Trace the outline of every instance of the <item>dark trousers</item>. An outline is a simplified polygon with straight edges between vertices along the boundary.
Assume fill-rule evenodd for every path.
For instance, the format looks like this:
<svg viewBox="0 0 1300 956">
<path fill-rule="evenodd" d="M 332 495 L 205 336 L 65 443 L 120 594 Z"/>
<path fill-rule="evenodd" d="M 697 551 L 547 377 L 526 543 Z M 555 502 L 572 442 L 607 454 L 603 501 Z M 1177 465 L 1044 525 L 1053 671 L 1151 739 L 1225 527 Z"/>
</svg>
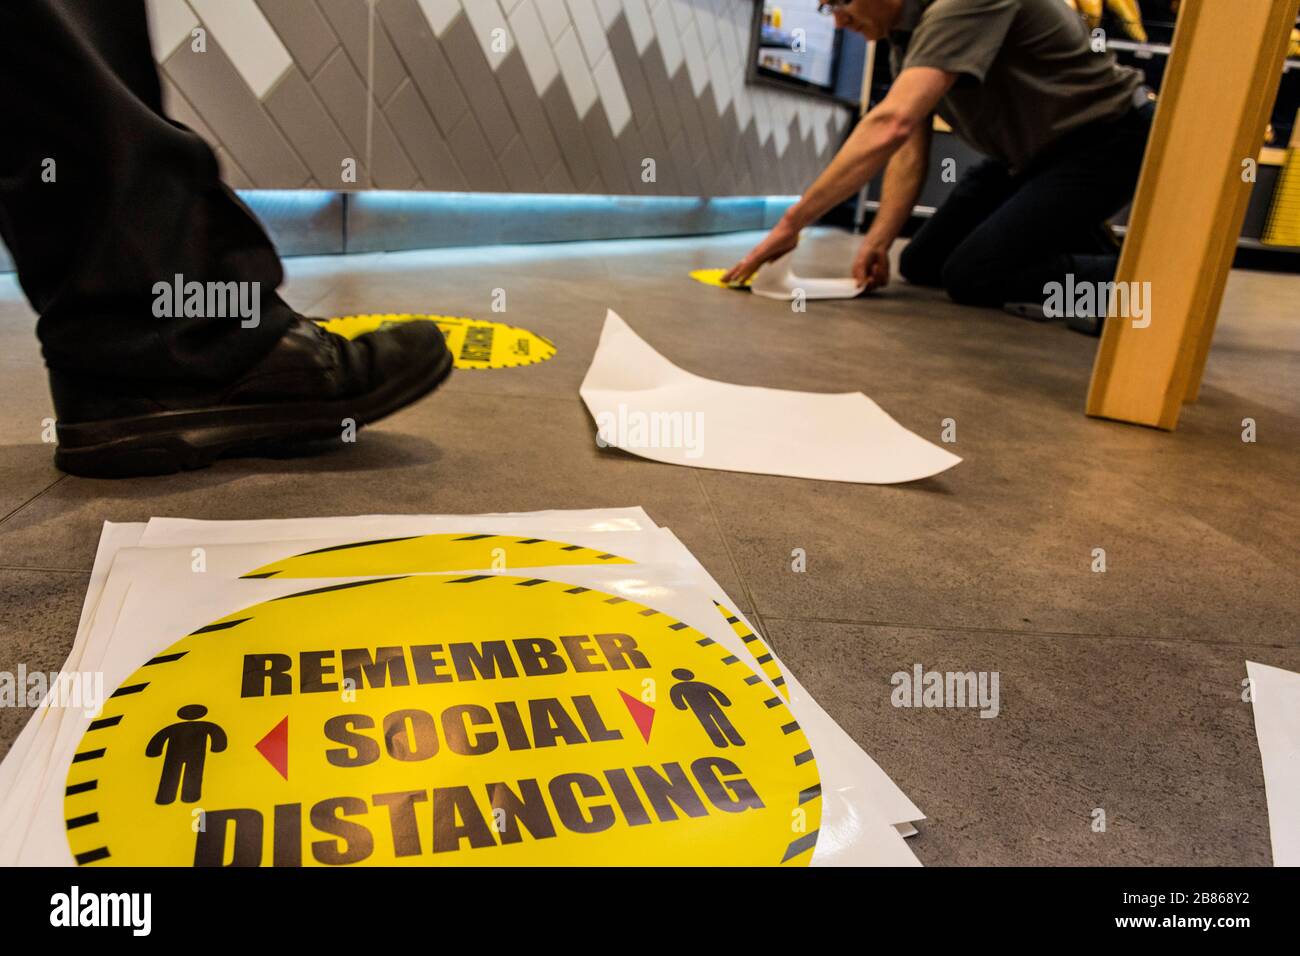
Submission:
<svg viewBox="0 0 1300 956">
<path fill-rule="evenodd" d="M 1043 301 L 1045 285 L 1072 273 L 1077 282 L 1112 282 L 1118 258 L 1116 250 L 1100 241 L 1098 226 L 1133 199 L 1155 107 L 1151 102 L 1115 121 L 1090 125 L 1070 134 L 1019 176 L 1011 174 L 1003 163 L 985 159 L 965 173 L 932 218 L 920 228 L 902 254 L 899 272 L 913 284 L 944 288 L 956 302 L 993 307 L 1008 302 Z"/>
<path fill-rule="evenodd" d="M 23 290 L 40 317 L 37 330 L 49 368 L 75 375 L 139 380 L 217 382 L 232 380 L 268 352 L 297 316 L 274 292 L 283 279 L 280 261 L 266 233 L 239 199 L 220 180 L 214 153 L 195 133 L 163 116 L 159 81 L 149 44 L 143 0 L 1 0 L 0 5 L 0 127 L 5 138 L 0 153 L 0 234 L 11 252 Z M 154 317 L 154 285 L 179 275 L 186 281 L 259 282 L 262 295 L 260 325 L 242 329 L 239 317 Z"/>
</svg>

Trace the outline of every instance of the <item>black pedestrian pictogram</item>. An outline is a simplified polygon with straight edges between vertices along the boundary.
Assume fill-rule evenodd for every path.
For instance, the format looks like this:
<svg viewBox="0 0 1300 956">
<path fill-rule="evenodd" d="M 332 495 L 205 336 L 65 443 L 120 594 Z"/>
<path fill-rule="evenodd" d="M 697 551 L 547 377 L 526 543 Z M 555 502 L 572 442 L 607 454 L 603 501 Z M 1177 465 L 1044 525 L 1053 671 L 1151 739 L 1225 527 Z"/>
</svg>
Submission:
<svg viewBox="0 0 1300 956">
<path fill-rule="evenodd" d="M 197 704 L 182 706 L 176 713 L 183 721 L 168 726 L 157 732 L 146 746 L 146 757 L 164 757 L 156 801 L 160 806 L 174 803 L 179 792 L 182 803 L 196 803 L 201 797 L 203 772 L 210 740 L 212 753 L 220 753 L 227 748 L 227 736 L 218 724 L 200 719 L 207 715 L 207 708 Z"/>
<path fill-rule="evenodd" d="M 679 682 L 670 689 L 670 699 L 677 710 L 690 710 L 707 733 L 715 746 L 722 748 L 730 746 L 745 746 L 745 741 L 724 713 L 722 708 L 731 706 L 731 701 L 720 689 L 701 681 L 695 681 L 693 672 L 684 668 L 672 670 L 672 676 Z"/>
</svg>

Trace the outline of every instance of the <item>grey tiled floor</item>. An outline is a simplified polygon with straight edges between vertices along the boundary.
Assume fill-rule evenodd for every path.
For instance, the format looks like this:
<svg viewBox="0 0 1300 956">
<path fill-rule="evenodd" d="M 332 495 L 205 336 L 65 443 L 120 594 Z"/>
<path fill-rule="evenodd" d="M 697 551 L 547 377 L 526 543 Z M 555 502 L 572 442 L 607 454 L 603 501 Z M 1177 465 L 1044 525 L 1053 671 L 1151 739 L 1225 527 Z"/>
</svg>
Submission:
<svg viewBox="0 0 1300 956">
<path fill-rule="evenodd" d="M 227 462 L 204 472 L 116 484 L 63 477 L 53 469 L 41 425 L 51 413 L 30 312 L 11 275 L 0 280 L 0 670 L 57 668 L 71 643 L 100 524 L 162 515 L 232 518 L 385 512 L 470 512 L 640 505 L 678 534 L 767 634 L 810 691 L 930 815 L 912 844 L 925 864 L 1262 864 L 1270 860 L 1264 794 L 1250 706 L 1240 700 L 1246 658 L 1298 670 L 1300 328 L 1294 320 L 1300 277 L 1234 273 L 1199 404 L 1187 408 L 1175 434 L 1092 420 L 1081 415 L 1095 342 L 1060 327 L 952 305 L 933 293 L 899 284 L 868 300 L 813 305 L 800 316 L 781 303 L 700 287 L 685 278 L 689 268 L 730 264 L 757 236 L 712 238 L 524 247 L 290 260 L 286 298 L 313 315 L 415 310 L 489 317 L 494 288 L 507 290 L 507 320 L 552 338 L 560 352 L 550 363 L 511 371 L 458 373 L 437 396 L 367 431 L 349 450 L 315 459 Z M 956 419 L 961 466 L 911 486 L 870 487 L 674 468 L 599 449 L 577 392 L 608 308 L 613 308 L 658 349 L 688 370 L 732 382 L 811 390 L 864 390 L 906 426 L 937 441 L 943 418 Z M 1001 715 L 891 707 L 890 675 L 919 663 L 930 669 L 1000 672 Z M 808 274 L 841 272 L 854 240 L 822 232 L 805 240 L 798 267 Z M 9 747 L 27 712 L 0 710 L 0 751 Z M 1244 417 L 1257 420 L 1259 442 L 1239 440 Z M 1090 572 L 1094 547 L 1106 548 L 1108 572 Z M 807 573 L 790 571 L 791 549 L 807 551 Z M 1107 811 L 1106 833 L 1090 829 L 1094 808 Z"/>
</svg>

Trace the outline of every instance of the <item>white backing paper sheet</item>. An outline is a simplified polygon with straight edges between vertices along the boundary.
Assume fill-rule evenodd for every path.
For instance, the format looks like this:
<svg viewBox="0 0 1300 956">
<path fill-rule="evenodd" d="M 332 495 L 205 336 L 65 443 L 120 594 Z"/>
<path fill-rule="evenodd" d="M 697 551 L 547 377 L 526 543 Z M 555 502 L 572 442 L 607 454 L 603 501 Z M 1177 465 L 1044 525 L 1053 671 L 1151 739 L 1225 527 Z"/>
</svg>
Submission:
<svg viewBox="0 0 1300 956">
<path fill-rule="evenodd" d="M 631 531 L 658 527 L 641 507 L 474 515 L 380 515 L 224 521 L 151 517 L 138 544 L 145 547 L 278 541 L 353 536 L 353 540 L 448 532 L 472 525 L 475 529 L 485 532 Z"/>
<path fill-rule="evenodd" d="M 41 810 L 40 802 L 47 793 L 58 803 L 73 752 L 92 715 L 75 708 L 51 707 L 45 720 L 41 721 L 26 760 L 20 764 L 14 760 L 16 777 L 13 787 L 0 804 L 0 866 L 19 865 L 22 849 Z M 83 651 L 77 662 L 77 669 L 86 672 L 104 671 L 105 692 L 109 694 L 114 687 L 104 665 L 114 627 L 121 614 L 131 587 L 131 574 L 120 574 L 114 577 L 111 572 L 89 626 Z M 62 816 L 57 807 L 53 807 L 54 816 Z M 11 758 L 6 756 L 5 765 L 10 765 Z M 65 859 L 55 865 L 64 865 Z"/>
<path fill-rule="evenodd" d="M 614 312 L 609 310 L 594 358 L 579 392 L 595 421 L 600 442 L 655 461 L 719 470 L 871 484 L 903 483 L 934 476 L 960 462 L 959 457 L 904 428 L 863 393 L 823 394 L 734 385 L 706 379 L 678 368 L 648 345 Z"/>
<path fill-rule="evenodd" d="M 1258 744 L 1260 748 L 1269 820 L 1274 866 L 1300 866 L 1300 674 L 1275 667 L 1247 661 L 1247 672 L 1251 681 L 1253 709 Z"/>
<path fill-rule="evenodd" d="M 144 523 L 120 523 L 104 522 L 73 645 L 61 669 L 62 674 L 78 671 L 88 632 L 99 603 L 111 566 L 118 550 L 138 545 L 146 526 Z M 0 805 L 5 800 L 33 744 L 39 737 L 41 727 L 48 722 L 52 728 L 57 725 L 61 711 L 44 703 L 38 707 L 11 746 L 0 766 Z"/>
<path fill-rule="evenodd" d="M 346 561 L 348 570 L 308 574 L 294 571 L 292 565 L 274 575 L 277 579 L 381 576 L 392 573 L 481 572 L 494 570 L 508 574 L 536 567 L 561 566 L 543 558 L 552 551 L 538 552 L 526 546 L 512 547 L 513 535 L 493 537 L 490 542 L 500 541 L 504 565 L 494 569 L 475 559 L 482 556 L 482 548 L 476 548 L 455 566 L 407 567 L 390 565 L 382 550 L 387 541 L 377 541 L 374 549 L 350 547 L 331 557 L 338 561 Z M 173 548 L 151 547 L 143 550 L 166 551 L 174 560 L 189 564 L 193 547 L 202 546 L 205 574 L 233 580 L 268 565 L 278 565 L 293 557 L 338 549 L 367 539 L 351 535 L 326 537 L 294 540 L 220 544 L 182 545 Z M 655 528 L 635 532 L 568 530 L 546 532 L 548 538 L 566 544 L 606 552 L 635 563 L 694 563 L 693 557 L 667 529 Z M 485 534 L 477 521 L 466 521 L 449 530 L 457 536 Z M 533 528 L 527 534 L 542 534 Z"/>
<path fill-rule="evenodd" d="M 105 617 L 93 623 L 83 666 L 104 670 L 106 687 L 118 687 L 138 666 L 185 634 L 237 609 L 310 588 L 335 583 L 340 579 L 258 580 L 227 580 L 188 571 L 188 550 L 182 549 L 131 549 L 119 552 L 100 606 L 109 606 L 118 592 L 125 596 L 121 614 L 108 626 Z M 795 711 L 817 757 L 823 790 L 823 815 L 814 865 L 919 865 L 897 829 L 878 809 L 870 791 L 880 783 L 869 764 L 824 738 L 827 729 L 802 711 Z M 68 767 L 91 717 L 79 710 L 66 710 L 46 770 L 39 778 L 24 775 L 33 790 L 27 800 L 7 801 L 0 811 L 0 863 L 11 865 L 71 865 L 62 812 L 62 793 Z M 713 606 L 713 595 L 699 589 L 699 574 L 675 565 L 580 566 L 529 570 L 530 575 L 592 587 L 652 605 L 687 622 L 737 654 L 744 645 Z M 149 581 L 149 588 L 129 586 L 135 581 Z M 852 752 L 863 753 L 849 741 Z"/>
<path fill-rule="evenodd" d="M 798 276 L 793 272 L 793 257 L 795 253 L 791 252 L 763 266 L 754 276 L 750 288 L 753 293 L 767 298 L 788 301 L 800 294 L 808 300 L 851 299 L 861 294 L 866 287 L 852 278 L 806 278 Z"/>
</svg>

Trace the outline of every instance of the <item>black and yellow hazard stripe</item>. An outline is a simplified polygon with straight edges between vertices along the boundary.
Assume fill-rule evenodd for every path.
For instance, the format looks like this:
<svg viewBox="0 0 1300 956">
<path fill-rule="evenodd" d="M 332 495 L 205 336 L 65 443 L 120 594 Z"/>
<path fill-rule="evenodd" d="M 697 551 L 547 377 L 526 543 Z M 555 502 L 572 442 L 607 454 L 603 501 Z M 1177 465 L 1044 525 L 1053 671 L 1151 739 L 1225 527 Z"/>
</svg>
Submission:
<svg viewBox="0 0 1300 956">
<path fill-rule="evenodd" d="M 514 535 L 447 533 L 361 541 L 309 551 L 268 563 L 241 576 L 248 579 L 276 579 L 351 577 L 412 573 L 432 573 L 481 568 L 497 571 L 531 567 L 620 565 L 634 563 L 629 559 L 600 549 L 559 541 Z"/>
<path fill-rule="evenodd" d="M 732 611 L 715 601 L 715 606 L 730 625 L 735 633 L 744 643 L 757 662 L 763 673 L 788 702 L 789 692 L 785 676 L 781 670 L 772 651 L 756 633 L 750 630 L 742 620 Z"/>
</svg>

